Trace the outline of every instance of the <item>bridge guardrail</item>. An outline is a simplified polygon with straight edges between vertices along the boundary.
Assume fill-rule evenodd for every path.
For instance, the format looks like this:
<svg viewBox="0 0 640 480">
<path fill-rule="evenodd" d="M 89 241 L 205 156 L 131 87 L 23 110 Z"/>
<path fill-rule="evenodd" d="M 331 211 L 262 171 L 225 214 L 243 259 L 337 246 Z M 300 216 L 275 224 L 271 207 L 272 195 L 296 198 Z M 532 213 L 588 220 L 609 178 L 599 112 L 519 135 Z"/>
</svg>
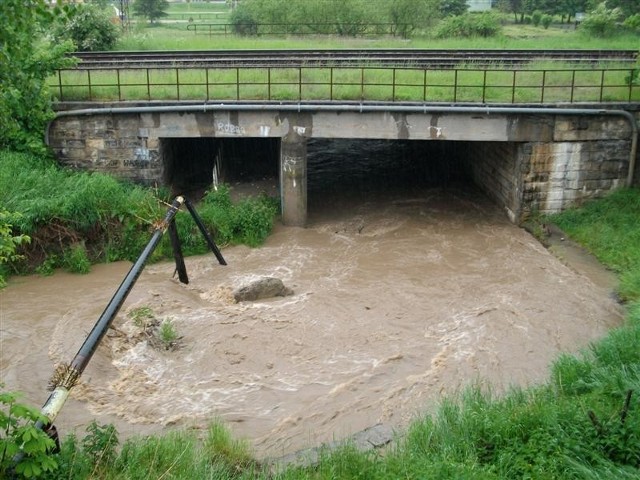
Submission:
<svg viewBox="0 0 640 480">
<path fill-rule="evenodd" d="M 591 102 L 596 103 L 640 101 L 640 84 L 636 83 L 639 72 L 634 68 L 531 68 L 523 69 L 489 68 L 475 68 L 471 65 L 450 69 L 438 69 L 403 67 L 388 68 L 372 66 L 334 67 L 268 67 L 252 66 L 207 68 L 203 67 L 116 67 L 102 70 L 77 68 L 60 70 L 49 82 L 55 101 L 196 100 L 201 101 L 305 101 L 318 100 L 341 101 L 404 101 L 460 103 L 529 103 L 542 104 Z"/>
</svg>

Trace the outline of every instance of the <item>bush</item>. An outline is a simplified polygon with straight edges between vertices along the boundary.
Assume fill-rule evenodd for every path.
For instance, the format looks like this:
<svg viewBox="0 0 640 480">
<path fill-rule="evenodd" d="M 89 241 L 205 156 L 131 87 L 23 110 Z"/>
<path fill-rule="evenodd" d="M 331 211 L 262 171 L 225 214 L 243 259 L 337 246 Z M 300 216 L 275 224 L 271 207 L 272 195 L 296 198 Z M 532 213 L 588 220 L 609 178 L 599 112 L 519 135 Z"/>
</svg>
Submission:
<svg viewBox="0 0 640 480">
<path fill-rule="evenodd" d="M 54 38 L 58 41 L 65 40 L 72 40 L 78 51 L 103 51 L 113 49 L 118 39 L 119 33 L 117 26 L 112 23 L 110 15 L 96 6 L 90 5 L 79 4 L 74 6 L 66 17 L 61 18 L 57 21 L 53 31 Z"/>
<path fill-rule="evenodd" d="M 234 33 L 242 36 L 257 35 L 258 31 L 258 24 L 251 13 L 244 8 L 241 8 L 243 4 L 234 9 L 229 20 L 232 26 Z"/>
<path fill-rule="evenodd" d="M 553 18 L 552 16 L 548 14 L 544 14 L 541 19 L 542 26 L 546 29 L 548 29 L 552 22 Z"/>
<path fill-rule="evenodd" d="M 471 13 L 445 19 L 436 30 L 435 35 L 438 38 L 465 37 L 490 37 L 498 35 L 501 30 L 501 26 L 498 17 L 490 13 L 481 13 L 477 14 Z"/>
<path fill-rule="evenodd" d="M 46 123 L 53 118 L 50 93 L 46 83 L 47 78 L 58 68 L 71 65 L 73 60 L 64 58 L 65 53 L 73 49 L 70 42 L 54 43 L 42 33 L 49 29 L 55 12 L 59 13 L 59 9 L 52 9 L 42 0 L 1 0 L 0 5 L 0 16 L 3 20 L 3 28 L 0 28 L 0 114 L 0 149 L 9 148 L 18 151 L 28 151 L 42 154 L 46 152 L 43 140 Z"/>
<path fill-rule="evenodd" d="M 636 14 L 626 18 L 623 23 L 624 26 L 629 30 L 635 33 L 640 33 L 640 14 Z"/>
<path fill-rule="evenodd" d="M 30 241 L 30 238 L 26 235 L 15 235 L 13 231 L 13 224 L 17 216 L 3 209 L 0 209 L 0 288 L 3 288 L 6 284 L 5 278 L 7 274 L 4 270 L 9 263 L 22 259 L 22 256 L 16 253 L 17 248 L 21 245 Z"/>
<path fill-rule="evenodd" d="M 538 10 L 534 11 L 532 14 L 531 20 L 532 18 L 532 24 L 537 27 L 540 25 L 542 18 L 542 12 Z"/>
<path fill-rule="evenodd" d="M 617 31 L 616 25 L 621 16 L 621 10 L 618 8 L 608 9 L 605 2 L 598 4 L 595 10 L 589 12 L 584 21 L 579 25 L 579 29 L 587 33 L 588 35 L 601 38 L 610 37 Z"/>
<path fill-rule="evenodd" d="M 8 472 L 14 469 L 16 473 L 9 478 L 33 478 L 41 476 L 45 472 L 52 471 L 57 468 L 57 464 L 50 454 L 56 443 L 43 431 L 35 427 L 34 422 L 38 420 L 44 421 L 48 420 L 40 414 L 38 410 L 18 402 L 18 394 L 10 392 L 1 392 L 0 397 L 0 404 L 3 408 L 0 412 L 0 474 Z M 24 456 L 18 464 L 14 466 L 14 457 L 21 452 Z"/>
</svg>

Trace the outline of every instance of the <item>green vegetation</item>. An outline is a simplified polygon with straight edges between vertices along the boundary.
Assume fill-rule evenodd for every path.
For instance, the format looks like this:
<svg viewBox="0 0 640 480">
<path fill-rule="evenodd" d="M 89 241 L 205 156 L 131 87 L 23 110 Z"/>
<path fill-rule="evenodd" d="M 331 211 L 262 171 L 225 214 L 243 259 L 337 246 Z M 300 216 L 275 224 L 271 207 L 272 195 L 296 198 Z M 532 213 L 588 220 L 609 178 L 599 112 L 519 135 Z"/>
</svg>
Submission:
<svg viewBox="0 0 640 480">
<path fill-rule="evenodd" d="M 0 19 L 3 19 L 0 31 L 0 97 L 0 149 L 9 148 L 16 151 L 31 151 L 44 152 L 43 140 L 45 127 L 48 121 L 52 119 L 51 97 L 45 81 L 57 68 L 73 65 L 73 60 L 64 58 L 65 53 L 74 49 L 71 42 L 54 43 L 43 34 L 52 24 L 56 16 L 63 16 L 63 11 L 49 9 L 42 0 L 2 0 L 0 4 Z"/>
<path fill-rule="evenodd" d="M 18 217 L 4 209 L 0 209 L 0 288 L 6 287 L 7 265 L 20 260 L 24 257 L 15 252 L 21 245 L 30 242 L 30 238 L 26 235 L 14 235 L 13 228 L 14 219 Z"/>
<path fill-rule="evenodd" d="M 53 26 L 53 37 L 58 42 L 72 40 L 76 51 L 101 51 L 113 49 L 119 36 L 120 30 L 111 20 L 113 13 L 110 9 L 103 9 L 94 5 L 77 4 L 69 6 L 66 15 L 56 19 Z"/>
<path fill-rule="evenodd" d="M 112 261 L 122 259 L 135 260 L 149 240 L 154 222 L 162 218 L 166 209 L 167 193 L 119 182 L 108 175 L 72 172 L 62 169 L 49 160 L 33 155 L 0 151 L 0 202 L 10 211 L 21 213 L 5 223 L 13 226 L 10 234 L 14 244 L 25 235 L 31 237 L 31 243 L 20 246 L 23 258 L 7 257 L 6 264 L 15 272 L 28 272 L 40 267 L 44 274 L 58 267 L 65 267 L 71 271 L 87 272 L 89 262 Z M 221 186 L 218 190 L 209 192 L 197 208 L 205 224 L 214 234 L 215 240 L 220 244 L 242 243 L 253 246 L 259 245 L 269 234 L 278 208 L 277 201 L 266 197 L 250 198 L 235 204 L 230 201 L 228 188 Z M 207 245 L 188 213 L 181 211 L 176 220 L 185 255 L 208 252 Z M 170 258 L 172 249 L 167 237 L 151 258 Z"/>
<path fill-rule="evenodd" d="M 18 394 L 7 392 L 1 392 L 0 400 L 0 477 L 5 478 L 4 473 L 9 472 L 14 466 L 13 458 L 22 451 L 24 456 L 20 463 L 16 465 L 14 474 L 16 478 L 32 478 L 41 476 L 45 472 L 56 470 L 57 463 L 50 453 L 55 445 L 53 440 L 41 430 L 35 428 L 34 422 L 38 420 L 47 420 L 40 415 L 38 410 L 20 403 Z"/>
<path fill-rule="evenodd" d="M 132 6 L 133 13 L 134 13 L 140 17 L 145 17 L 151 24 L 155 23 L 160 19 L 167 16 L 167 10 L 169 6 L 169 2 L 166 0 L 134 0 Z"/>
<path fill-rule="evenodd" d="M 640 300 L 640 224 L 638 220 L 640 216 L 640 197 L 638 189 L 623 189 L 617 191 L 605 199 L 586 203 L 583 208 L 564 212 L 553 219 L 567 234 L 582 244 L 604 264 L 620 275 L 619 294 L 623 300 L 630 301 Z"/>
</svg>

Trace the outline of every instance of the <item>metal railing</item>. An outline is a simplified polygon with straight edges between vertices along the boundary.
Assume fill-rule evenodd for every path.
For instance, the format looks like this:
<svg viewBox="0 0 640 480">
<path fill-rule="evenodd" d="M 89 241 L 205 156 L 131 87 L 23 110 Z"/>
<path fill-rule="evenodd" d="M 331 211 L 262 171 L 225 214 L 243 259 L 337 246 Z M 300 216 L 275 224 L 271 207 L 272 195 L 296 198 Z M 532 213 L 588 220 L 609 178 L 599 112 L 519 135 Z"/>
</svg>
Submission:
<svg viewBox="0 0 640 480">
<path fill-rule="evenodd" d="M 59 70 L 49 84 L 56 101 L 125 101 L 148 100 L 239 101 L 305 101 L 318 100 L 341 101 L 412 101 L 416 102 L 538 104 L 591 102 L 599 103 L 640 101 L 640 85 L 636 84 L 637 72 L 632 68 L 600 68 L 520 69 L 460 67 L 451 69 L 407 68 L 387 68 L 371 66 L 337 67 L 232 67 L 210 68 L 209 67 L 131 67 L 100 70 L 76 68 Z"/>
<path fill-rule="evenodd" d="M 217 22 L 213 23 L 194 23 L 187 24 L 187 30 L 192 31 L 196 34 L 205 33 L 210 36 L 217 35 L 235 35 L 239 34 L 246 35 L 334 35 L 357 36 L 380 35 L 405 36 L 413 30 L 411 24 L 383 23 L 299 23 L 295 24 L 289 23 L 255 23 L 237 24 Z"/>
</svg>

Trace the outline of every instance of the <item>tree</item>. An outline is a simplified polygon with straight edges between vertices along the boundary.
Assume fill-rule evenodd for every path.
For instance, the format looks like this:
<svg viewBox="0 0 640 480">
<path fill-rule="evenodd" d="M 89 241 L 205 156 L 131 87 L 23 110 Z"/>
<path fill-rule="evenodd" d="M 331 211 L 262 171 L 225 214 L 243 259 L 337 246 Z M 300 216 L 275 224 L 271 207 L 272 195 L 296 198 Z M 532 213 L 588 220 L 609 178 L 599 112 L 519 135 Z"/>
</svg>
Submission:
<svg viewBox="0 0 640 480">
<path fill-rule="evenodd" d="M 388 16 L 389 20 L 394 26 L 394 31 L 405 37 L 412 33 L 416 29 L 429 27 L 435 24 L 440 15 L 438 7 L 439 1 L 435 0 L 390 0 L 388 4 Z"/>
<path fill-rule="evenodd" d="M 133 4 L 133 10 L 135 14 L 147 18 L 151 23 L 155 23 L 159 19 L 167 15 L 166 11 L 169 5 L 167 0 L 135 0 Z"/>
<path fill-rule="evenodd" d="M 607 0 L 606 3 L 607 8 L 612 9 L 619 8 L 621 12 L 624 17 L 628 17 L 640 13 L 640 0 Z"/>
<path fill-rule="evenodd" d="M 73 60 L 65 58 L 65 54 L 73 50 L 72 42 L 52 42 L 44 33 L 57 17 L 67 15 L 63 8 L 49 8 L 43 0 L 1 0 L 0 5 L 0 18 L 12 20 L 3 22 L 0 32 L 0 148 L 10 149 L 20 151 L 45 152 L 45 147 L 43 142 L 45 126 L 52 117 L 51 96 L 46 84 L 46 79 L 59 68 L 72 65 Z"/>
</svg>

